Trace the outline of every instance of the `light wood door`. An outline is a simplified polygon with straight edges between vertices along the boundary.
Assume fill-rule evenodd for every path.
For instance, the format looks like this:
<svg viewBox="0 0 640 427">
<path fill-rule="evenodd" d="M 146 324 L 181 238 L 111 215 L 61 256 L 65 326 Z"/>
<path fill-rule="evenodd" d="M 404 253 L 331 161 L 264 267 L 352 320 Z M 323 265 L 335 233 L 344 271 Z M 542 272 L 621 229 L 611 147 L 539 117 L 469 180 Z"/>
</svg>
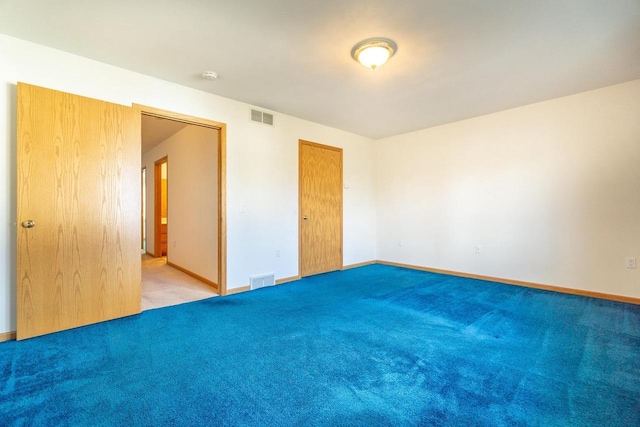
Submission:
<svg viewBox="0 0 640 427">
<path fill-rule="evenodd" d="M 299 141 L 299 157 L 300 249 L 300 273 L 302 277 L 341 269 L 343 265 L 342 248 L 342 208 L 343 204 L 342 181 L 342 149 L 332 147 L 304 141 Z"/>
<path fill-rule="evenodd" d="M 141 294 L 139 235 L 140 194 L 140 118 L 135 109 L 25 84 L 18 83 L 17 199 L 17 338 L 22 339 L 129 315 L 140 312 Z M 34 226 L 27 229 L 25 221 L 33 221 Z"/>
<path fill-rule="evenodd" d="M 154 256 L 159 257 L 168 256 L 168 155 L 154 162 Z"/>
</svg>

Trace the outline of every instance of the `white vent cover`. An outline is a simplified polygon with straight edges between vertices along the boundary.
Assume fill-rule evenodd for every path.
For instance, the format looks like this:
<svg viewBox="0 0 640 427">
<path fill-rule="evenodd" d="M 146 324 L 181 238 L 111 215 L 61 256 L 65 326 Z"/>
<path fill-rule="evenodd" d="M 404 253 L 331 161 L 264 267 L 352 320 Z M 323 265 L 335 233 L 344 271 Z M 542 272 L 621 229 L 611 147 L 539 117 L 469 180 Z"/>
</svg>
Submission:
<svg viewBox="0 0 640 427">
<path fill-rule="evenodd" d="M 251 109 L 251 121 L 259 123 L 262 123 L 266 125 L 273 126 L 274 124 L 274 117 L 272 114 L 264 112 L 259 110 Z"/>
<path fill-rule="evenodd" d="M 253 290 L 261 288 L 267 286 L 271 286 L 275 285 L 275 275 L 273 272 L 268 274 L 258 275 L 250 277 L 250 289 Z"/>
</svg>

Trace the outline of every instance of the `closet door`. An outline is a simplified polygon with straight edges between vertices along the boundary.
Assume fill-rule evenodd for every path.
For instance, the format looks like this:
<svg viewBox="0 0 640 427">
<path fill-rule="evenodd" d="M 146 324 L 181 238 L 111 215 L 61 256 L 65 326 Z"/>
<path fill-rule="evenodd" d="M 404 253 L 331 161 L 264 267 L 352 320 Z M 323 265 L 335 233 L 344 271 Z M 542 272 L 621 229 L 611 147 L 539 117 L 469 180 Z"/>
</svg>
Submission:
<svg viewBox="0 0 640 427">
<path fill-rule="evenodd" d="M 139 313 L 141 301 L 140 253 L 139 244 L 140 181 L 140 114 L 132 108 L 25 84 L 18 83 L 17 172 L 17 338 L 22 339 Z"/>
<path fill-rule="evenodd" d="M 301 217 L 299 222 L 300 232 L 299 254 L 300 260 L 300 273 L 301 277 L 339 270 L 343 267 L 342 244 L 343 221 L 342 164 L 342 149 L 301 140 L 299 140 L 299 187 L 300 193 L 299 200 Z"/>
</svg>

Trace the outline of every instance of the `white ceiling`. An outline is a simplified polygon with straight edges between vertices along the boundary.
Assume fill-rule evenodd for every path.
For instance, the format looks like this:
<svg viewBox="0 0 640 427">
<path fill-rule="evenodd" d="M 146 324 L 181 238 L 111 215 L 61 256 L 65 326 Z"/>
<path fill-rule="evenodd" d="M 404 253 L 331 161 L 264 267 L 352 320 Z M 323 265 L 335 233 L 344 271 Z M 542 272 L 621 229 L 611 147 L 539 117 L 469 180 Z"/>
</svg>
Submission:
<svg viewBox="0 0 640 427">
<path fill-rule="evenodd" d="M 375 138 L 381 138 L 640 78 L 640 0 L 354 0 L 143 0 L 129 1 L 107 0 L 0 0 L 0 32 L 257 106 Z M 386 65 L 372 72 L 350 58 L 351 47 L 361 40 L 376 36 L 391 38 L 398 44 L 398 52 Z M 214 83 L 200 79 L 202 71 L 213 70 L 220 76 Z"/>
</svg>

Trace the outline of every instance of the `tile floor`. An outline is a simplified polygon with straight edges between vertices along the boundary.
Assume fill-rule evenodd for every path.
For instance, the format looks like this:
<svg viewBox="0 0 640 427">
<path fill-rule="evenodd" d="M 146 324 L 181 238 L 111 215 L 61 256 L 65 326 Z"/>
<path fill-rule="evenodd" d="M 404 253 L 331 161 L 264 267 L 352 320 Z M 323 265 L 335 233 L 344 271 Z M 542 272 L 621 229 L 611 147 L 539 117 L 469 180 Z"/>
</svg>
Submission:
<svg viewBox="0 0 640 427">
<path fill-rule="evenodd" d="M 179 304 L 217 296 L 214 290 L 208 285 L 186 274 L 167 265 L 165 257 L 158 258 L 154 258 L 147 255 L 142 255 L 142 311 L 146 310 Z"/>
</svg>

